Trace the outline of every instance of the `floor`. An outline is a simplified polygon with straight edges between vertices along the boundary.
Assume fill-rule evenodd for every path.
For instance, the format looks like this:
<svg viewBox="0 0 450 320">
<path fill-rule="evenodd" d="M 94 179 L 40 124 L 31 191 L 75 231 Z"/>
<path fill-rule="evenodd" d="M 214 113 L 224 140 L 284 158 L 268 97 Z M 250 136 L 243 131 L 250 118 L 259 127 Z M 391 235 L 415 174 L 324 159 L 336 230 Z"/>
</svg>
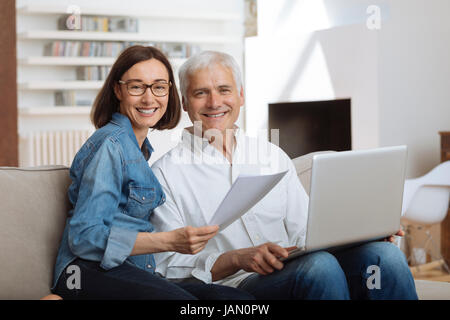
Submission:
<svg viewBox="0 0 450 320">
<path fill-rule="evenodd" d="M 424 280 L 437 281 L 450 282 L 450 273 L 446 271 L 443 265 L 443 260 L 439 260 L 433 262 L 417 266 L 410 267 L 411 271 L 413 275 L 414 279 L 419 280 L 417 279 Z"/>
</svg>

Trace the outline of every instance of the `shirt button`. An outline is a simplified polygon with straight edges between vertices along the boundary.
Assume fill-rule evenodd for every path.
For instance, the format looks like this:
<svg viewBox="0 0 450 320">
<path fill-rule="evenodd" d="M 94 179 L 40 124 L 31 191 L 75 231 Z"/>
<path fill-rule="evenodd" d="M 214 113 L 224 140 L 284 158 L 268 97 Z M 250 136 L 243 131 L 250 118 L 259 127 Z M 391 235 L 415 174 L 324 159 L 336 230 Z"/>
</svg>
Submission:
<svg viewBox="0 0 450 320">
<path fill-rule="evenodd" d="M 260 238 L 259 235 L 256 235 L 255 238 L 257 240 L 261 239 Z"/>
<path fill-rule="evenodd" d="M 142 197 L 142 200 L 145 200 L 145 197 Z"/>
<path fill-rule="evenodd" d="M 153 267 L 151 265 L 147 265 L 147 268 L 151 269 Z"/>
</svg>

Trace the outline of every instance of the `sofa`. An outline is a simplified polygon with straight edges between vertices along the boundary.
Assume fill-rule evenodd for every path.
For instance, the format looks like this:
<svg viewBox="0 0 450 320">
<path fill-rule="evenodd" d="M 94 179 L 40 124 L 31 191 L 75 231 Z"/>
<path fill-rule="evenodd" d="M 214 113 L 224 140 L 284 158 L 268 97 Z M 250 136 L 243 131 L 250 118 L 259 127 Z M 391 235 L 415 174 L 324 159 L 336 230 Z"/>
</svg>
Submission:
<svg viewBox="0 0 450 320">
<path fill-rule="evenodd" d="M 55 261 L 66 218 L 66 214 L 70 207 L 67 196 L 67 190 L 70 184 L 69 169 L 63 166 L 46 166 L 29 168 L 0 167 L 0 260 L 1 264 L 0 283 L 0 299 L 39 299 L 49 295 Z M 425 281 L 416 280 L 416 287 L 420 299 L 450 299 L 450 283 Z M 300 180 L 309 193 L 310 174 L 313 154 L 309 154 L 293 160 Z"/>
</svg>

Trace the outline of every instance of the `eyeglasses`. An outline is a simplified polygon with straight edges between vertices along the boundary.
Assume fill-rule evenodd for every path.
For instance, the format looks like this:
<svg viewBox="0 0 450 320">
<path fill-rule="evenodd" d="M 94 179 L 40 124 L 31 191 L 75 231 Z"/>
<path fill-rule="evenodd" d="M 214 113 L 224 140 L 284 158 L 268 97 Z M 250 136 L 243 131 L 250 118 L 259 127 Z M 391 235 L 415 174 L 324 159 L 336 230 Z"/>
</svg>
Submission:
<svg viewBox="0 0 450 320">
<path fill-rule="evenodd" d="M 169 89 L 172 84 L 169 80 L 169 83 L 163 82 L 156 82 L 150 85 L 137 81 L 133 80 L 129 81 L 125 81 L 119 80 L 118 82 L 121 84 L 125 84 L 127 88 L 128 93 L 133 96 L 140 96 L 144 94 L 149 87 L 154 96 L 161 97 L 165 96 L 169 93 Z"/>
</svg>

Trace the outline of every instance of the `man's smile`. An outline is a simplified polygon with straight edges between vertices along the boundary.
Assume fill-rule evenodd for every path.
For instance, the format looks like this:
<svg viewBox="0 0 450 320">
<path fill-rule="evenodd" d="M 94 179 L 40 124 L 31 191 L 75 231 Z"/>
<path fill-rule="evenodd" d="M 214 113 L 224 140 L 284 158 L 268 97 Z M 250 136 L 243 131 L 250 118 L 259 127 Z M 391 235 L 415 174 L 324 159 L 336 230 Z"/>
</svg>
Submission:
<svg viewBox="0 0 450 320">
<path fill-rule="evenodd" d="M 212 114 L 203 114 L 203 116 L 210 118 L 216 118 L 223 117 L 226 113 L 227 115 L 228 111 L 225 112 Z"/>
</svg>

